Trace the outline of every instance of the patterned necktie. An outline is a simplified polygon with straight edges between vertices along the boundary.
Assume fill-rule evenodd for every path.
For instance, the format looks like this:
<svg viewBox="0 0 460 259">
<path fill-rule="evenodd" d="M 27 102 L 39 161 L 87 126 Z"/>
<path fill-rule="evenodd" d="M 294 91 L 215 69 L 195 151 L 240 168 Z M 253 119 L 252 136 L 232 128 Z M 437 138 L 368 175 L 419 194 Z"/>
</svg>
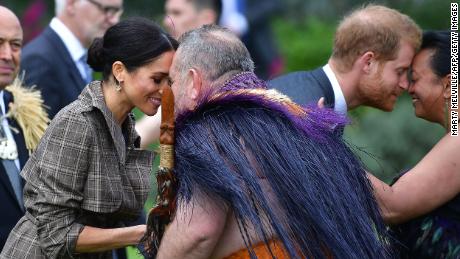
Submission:
<svg viewBox="0 0 460 259">
<path fill-rule="evenodd" d="M 0 120 L 0 157 L 3 166 L 7 174 L 13 188 L 16 197 L 22 209 L 24 209 L 23 196 L 23 191 L 21 182 L 20 173 L 14 161 L 18 157 L 16 145 L 14 140 L 8 139 L 4 129 L 2 121 Z M 3 119 L 3 111 L 0 109 L 1 118 Z"/>
</svg>

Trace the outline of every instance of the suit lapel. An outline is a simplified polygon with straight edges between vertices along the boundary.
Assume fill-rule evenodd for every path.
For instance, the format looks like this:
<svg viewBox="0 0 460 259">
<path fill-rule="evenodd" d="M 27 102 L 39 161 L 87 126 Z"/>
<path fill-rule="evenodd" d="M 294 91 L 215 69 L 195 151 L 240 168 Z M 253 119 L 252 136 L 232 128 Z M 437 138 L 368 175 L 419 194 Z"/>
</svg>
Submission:
<svg viewBox="0 0 460 259">
<path fill-rule="evenodd" d="M 329 79 L 322 68 L 322 67 L 312 71 L 311 74 L 319 84 L 321 88 L 322 88 L 325 95 L 325 106 L 327 107 L 334 108 L 335 104 L 335 96 L 334 94 L 332 85 Z"/>
<path fill-rule="evenodd" d="M 4 165 L 0 165 L 0 188 L 4 188 L 8 194 L 10 200 L 14 200 L 16 205 L 22 210 L 17 199 L 10 181 L 6 172 L 3 166 Z"/>
<path fill-rule="evenodd" d="M 20 164 L 20 166 L 21 170 L 24 166 L 29 157 L 28 151 L 26 148 L 23 132 L 18 123 L 14 119 L 10 118 L 8 118 L 8 122 L 10 126 L 16 129 L 18 129 L 18 132 L 12 131 L 13 137 L 15 141 L 17 148 L 18 152 L 18 156 Z M 13 96 L 10 92 L 6 91 L 4 91 L 4 95 L 5 111 L 7 113 L 9 109 L 9 103 L 11 103 L 14 101 Z"/>
<path fill-rule="evenodd" d="M 59 37 L 56 32 L 55 32 L 49 27 L 47 27 L 44 32 L 45 37 L 50 41 L 56 51 L 56 56 L 59 56 L 55 60 L 63 59 L 65 66 L 61 69 L 66 69 L 68 74 L 71 79 L 72 84 L 78 91 L 79 94 L 86 84 L 79 71 L 76 65 L 66 47 L 62 41 Z"/>
</svg>

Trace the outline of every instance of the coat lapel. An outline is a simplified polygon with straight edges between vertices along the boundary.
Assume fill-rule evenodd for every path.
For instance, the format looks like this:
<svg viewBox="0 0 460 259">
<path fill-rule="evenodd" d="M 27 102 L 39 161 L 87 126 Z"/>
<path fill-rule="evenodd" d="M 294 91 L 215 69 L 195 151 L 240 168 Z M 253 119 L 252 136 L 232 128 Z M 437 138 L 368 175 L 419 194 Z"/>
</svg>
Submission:
<svg viewBox="0 0 460 259">
<path fill-rule="evenodd" d="M 91 105 L 97 108 L 102 112 L 111 135 L 119 157 L 121 164 L 125 166 L 126 158 L 126 142 L 122 132 L 122 128 L 117 124 L 112 112 L 108 108 L 105 103 L 104 97 L 102 91 L 102 86 L 100 81 L 92 81 L 82 94 L 83 98 L 87 98 L 90 99 Z M 125 122 L 126 123 L 132 123 L 131 121 Z M 130 116 L 127 120 L 131 120 Z M 90 96 L 84 96 L 88 94 Z"/>
</svg>

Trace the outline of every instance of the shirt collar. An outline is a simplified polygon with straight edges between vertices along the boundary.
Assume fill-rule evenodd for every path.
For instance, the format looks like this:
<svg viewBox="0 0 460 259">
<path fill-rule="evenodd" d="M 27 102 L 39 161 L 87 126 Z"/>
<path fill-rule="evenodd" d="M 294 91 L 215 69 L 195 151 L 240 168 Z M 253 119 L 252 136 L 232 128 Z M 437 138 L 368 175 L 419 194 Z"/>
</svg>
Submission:
<svg viewBox="0 0 460 259">
<path fill-rule="evenodd" d="M 334 99 L 334 110 L 339 113 L 346 114 L 347 112 L 347 106 L 345 98 L 343 92 L 339 83 L 334 73 L 330 67 L 327 63 L 323 68 L 323 70 L 331 83 L 333 89 L 335 101 Z"/>
<path fill-rule="evenodd" d="M 0 92 L 0 106 L 2 114 L 5 114 L 5 109 L 4 96 L 4 92 L 2 89 Z"/>
<path fill-rule="evenodd" d="M 50 27 L 55 31 L 63 42 L 70 54 L 74 62 L 77 62 L 86 54 L 87 50 L 83 47 L 81 43 L 77 38 L 62 21 L 61 22 L 58 18 L 54 17 L 51 21 L 50 23 Z"/>
</svg>

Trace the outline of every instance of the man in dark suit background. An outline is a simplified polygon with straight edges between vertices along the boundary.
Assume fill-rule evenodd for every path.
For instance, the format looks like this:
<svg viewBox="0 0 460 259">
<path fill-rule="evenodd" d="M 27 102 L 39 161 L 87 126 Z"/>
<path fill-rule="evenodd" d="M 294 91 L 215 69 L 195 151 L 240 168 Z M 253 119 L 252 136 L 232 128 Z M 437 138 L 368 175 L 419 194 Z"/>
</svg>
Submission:
<svg viewBox="0 0 460 259">
<path fill-rule="evenodd" d="M 324 106 L 333 108 L 338 112 L 344 113 L 361 105 L 369 106 L 386 111 L 392 111 L 397 98 L 408 86 L 407 71 L 414 55 L 421 43 L 421 30 L 409 17 L 394 10 L 380 5 L 369 5 L 354 11 L 343 19 L 336 31 L 332 55 L 325 66 L 311 71 L 294 72 L 277 78 L 269 82 L 269 86 L 287 95 L 294 101 L 303 105 L 320 103 Z"/>
<path fill-rule="evenodd" d="M 96 37 L 101 37 L 108 28 L 118 22 L 123 10 L 122 6 L 123 0 L 55 0 L 56 8 L 56 15 L 42 34 L 24 47 L 22 57 L 22 68 L 25 72 L 25 85 L 30 86 L 35 85 L 42 93 L 46 105 L 50 108 L 49 113 L 51 119 L 62 108 L 77 98 L 83 88 L 92 80 L 91 71 L 86 62 L 87 49 Z"/>
<path fill-rule="evenodd" d="M 28 159 L 28 152 L 22 129 L 16 120 L 14 115 L 9 117 L 3 116 L 8 113 L 9 106 L 19 100 L 13 100 L 13 94 L 5 88 L 11 84 L 15 78 L 19 70 L 21 50 L 23 38 L 23 32 L 19 21 L 15 14 L 10 10 L 0 5 L 0 48 L 0 152 L 0 209 L 1 213 L 0 228 L 0 251 L 1 251 L 11 230 L 16 224 L 19 219 L 24 215 L 24 206 L 22 197 L 23 181 L 19 174 Z M 11 130 L 12 127 L 18 130 L 16 131 Z M 43 109 L 43 107 L 35 107 L 39 109 Z M 41 122 L 46 124 L 46 120 Z M 44 110 L 40 111 L 45 114 Z"/>
</svg>

